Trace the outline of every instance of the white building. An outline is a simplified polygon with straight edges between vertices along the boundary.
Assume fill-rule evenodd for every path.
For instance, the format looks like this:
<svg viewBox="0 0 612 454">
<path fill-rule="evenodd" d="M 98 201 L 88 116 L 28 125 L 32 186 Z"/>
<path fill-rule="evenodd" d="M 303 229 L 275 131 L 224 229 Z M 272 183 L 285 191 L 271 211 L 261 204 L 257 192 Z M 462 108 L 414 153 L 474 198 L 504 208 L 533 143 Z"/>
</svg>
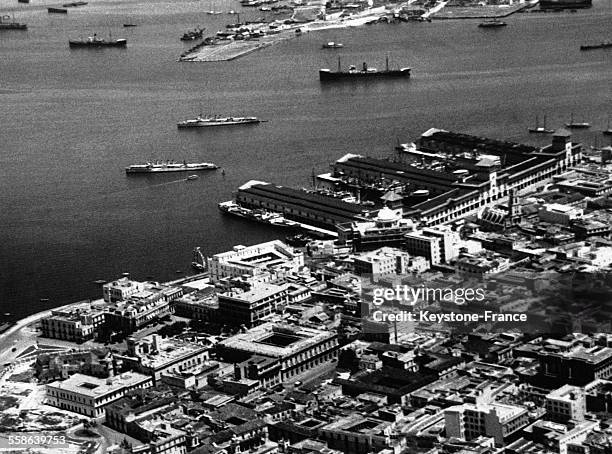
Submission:
<svg viewBox="0 0 612 454">
<path fill-rule="evenodd" d="M 551 223 L 565 225 L 569 225 L 570 222 L 583 216 L 583 210 L 584 209 L 562 204 L 553 203 L 549 204 L 545 204 L 539 208 L 538 215 L 540 220 Z"/>
<path fill-rule="evenodd" d="M 251 246 L 235 246 L 232 251 L 216 254 L 207 260 L 211 281 L 216 282 L 224 278 L 239 277 L 245 275 L 255 277 L 259 275 L 270 274 L 274 276 L 280 276 L 292 272 L 298 272 L 300 268 L 304 266 L 304 257 L 302 252 L 296 251 L 289 246 L 278 240 L 272 241 Z"/>
<path fill-rule="evenodd" d="M 47 403 L 53 406 L 85 415 L 94 418 L 104 416 L 104 407 L 122 397 L 131 390 L 151 387 L 153 382 L 150 376 L 132 372 L 127 372 L 120 375 L 104 379 L 94 377 L 78 373 L 63 381 L 57 381 L 46 385 Z"/>
<path fill-rule="evenodd" d="M 545 399 L 545 406 L 548 418 L 556 422 L 583 421 L 586 413 L 586 401 L 585 394 L 582 388 L 569 385 L 565 385 L 560 388 L 549 393 Z"/>
</svg>

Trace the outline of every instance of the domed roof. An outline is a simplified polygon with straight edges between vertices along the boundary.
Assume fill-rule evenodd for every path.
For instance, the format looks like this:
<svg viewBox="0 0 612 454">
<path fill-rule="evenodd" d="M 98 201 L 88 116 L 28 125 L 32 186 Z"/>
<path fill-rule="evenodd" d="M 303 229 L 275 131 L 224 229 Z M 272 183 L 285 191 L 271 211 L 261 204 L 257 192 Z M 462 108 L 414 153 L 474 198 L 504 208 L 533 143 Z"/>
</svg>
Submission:
<svg viewBox="0 0 612 454">
<path fill-rule="evenodd" d="M 385 206 L 379 210 L 376 220 L 383 222 L 388 222 L 398 220 L 399 218 L 398 214 L 393 210 Z"/>
</svg>

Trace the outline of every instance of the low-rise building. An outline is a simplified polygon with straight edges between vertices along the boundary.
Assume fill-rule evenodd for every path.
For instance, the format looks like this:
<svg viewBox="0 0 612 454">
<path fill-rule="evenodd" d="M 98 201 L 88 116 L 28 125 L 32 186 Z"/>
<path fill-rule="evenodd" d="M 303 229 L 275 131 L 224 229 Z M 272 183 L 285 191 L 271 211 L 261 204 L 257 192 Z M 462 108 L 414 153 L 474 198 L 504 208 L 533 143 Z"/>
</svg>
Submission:
<svg viewBox="0 0 612 454">
<path fill-rule="evenodd" d="M 227 323 L 238 326 L 243 324 L 247 326 L 252 326 L 263 321 L 264 319 L 281 310 L 288 302 L 288 285 L 259 284 L 246 291 L 236 291 L 219 294 L 218 299 L 218 303 L 219 309 L 218 313 L 219 317 Z"/>
<path fill-rule="evenodd" d="M 46 385 L 47 404 L 95 418 L 104 415 L 104 408 L 122 397 L 132 390 L 146 388 L 153 385 L 153 379 L 149 376 L 133 372 L 126 373 L 105 379 L 98 378 L 78 373 L 63 381 L 57 381 Z"/>
<path fill-rule="evenodd" d="M 466 440 L 470 440 L 482 436 L 489 436 L 495 438 L 495 445 L 502 446 L 506 438 L 526 426 L 529 422 L 527 409 L 522 407 L 497 403 L 489 404 L 466 404 L 445 408 L 445 425 L 447 437 L 455 437 Z"/>
<path fill-rule="evenodd" d="M 208 348 L 197 343 L 170 338 L 163 338 L 156 333 L 140 340 L 130 337 L 127 341 L 127 351 L 125 355 L 116 355 L 123 361 L 124 367 L 146 374 L 152 377 L 156 384 L 160 381 L 162 374 L 168 372 L 177 373 L 196 369 L 203 366 L 209 358 Z"/>
</svg>

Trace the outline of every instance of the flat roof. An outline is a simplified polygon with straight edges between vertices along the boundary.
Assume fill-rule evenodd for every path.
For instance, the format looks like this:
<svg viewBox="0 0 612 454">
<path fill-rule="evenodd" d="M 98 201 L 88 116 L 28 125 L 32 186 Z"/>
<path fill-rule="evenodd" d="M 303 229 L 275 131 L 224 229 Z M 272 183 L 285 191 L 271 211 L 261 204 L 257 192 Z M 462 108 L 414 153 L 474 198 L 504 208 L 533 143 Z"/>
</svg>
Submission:
<svg viewBox="0 0 612 454">
<path fill-rule="evenodd" d="M 122 388 L 130 387 L 151 380 L 150 376 L 141 374 L 134 372 L 125 372 L 125 373 L 106 379 L 99 378 L 83 374 L 77 373 L 62 381 L 58 381 L 48 384 L 47 387 L 59 390 L 77 393 L 87 397 L 96 398 L 106 394 L 114 392 Z"/>
<path fill-rule="evenodd" d="M 269 322 L 252 328 L 245 333 L 240 333 L 222 341 L 218 345 L 225 348 L 239 350 L 249 352 L 260 355 L 278 358 L 284 358 L 325 340 L 332 338 L 335 334 L 331 332 L 308 327 L 298 326 L 284 326 Z M 273 338 L 275 335 L 281 337 Z"/>
</svg>

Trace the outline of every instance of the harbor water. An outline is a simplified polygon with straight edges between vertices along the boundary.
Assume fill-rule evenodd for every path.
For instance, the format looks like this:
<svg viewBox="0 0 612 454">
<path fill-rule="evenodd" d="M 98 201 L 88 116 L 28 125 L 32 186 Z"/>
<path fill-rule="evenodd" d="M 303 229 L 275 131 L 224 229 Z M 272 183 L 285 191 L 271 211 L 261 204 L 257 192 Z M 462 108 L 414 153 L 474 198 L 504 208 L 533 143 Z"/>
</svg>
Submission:
<svg viewBox="0 0 612 454">
<path fill-rule="evenodd" d="M 612 113 L 612 52 L 608 49 L 580 52 L 580 45 L 608 40 L 612 6 L 608 0 L 595 0 L 593 9 L 571 13 L 524 13 L 507 17 L 508 26 L 495 30 L 477 28 L 478 20 L 385 24 L 308 33 L 231 61 L 212 63 L 177 63 L 177 57 L 194 43 L 178 40 L 183 33 L 202 25 L 210 35 L 236 19 L 231 15 L 206 16 L 205 10 L 241 10 L 238 2 L 227 0 L 136 1 L 95 0 L 64 15 L 48 14 L 45 0 L 19 5 L 13 0 L 0 0 L 0 11 L 28 24 L 28 31 L 0 31 L 0 314 L 11 313 L 9 320 L 55 306 L 102 295 L 94 280 L 115 278 L 128 271 L 134 279 L 172 280 L 190 272 L 191 250 L 199 245 L 206 254 L 284 236 L 284 232 L 220 214 L 216 203 L 231 199 L 233 190 L 251 178 L 299 187 L 309 187 L 311 173 L 328 171 L 329 164 L 348 152 L 391 157 L 397 140 L 412 141 L 431 127 L 543 145 L 551 138 L 528 135 L 527 128 L 546 113 L 549 128 L 561 127 L 573 111 L 575 121 L 591 121 L 593 128 L 576 134 L 586 145 L 605 144 L 602 134 Z M 412 66 L 412 79 L 320 84 L 318 68 L 351 64 L 382 68 L 387 54 L 392 66 Z M 125 176 L 125 166 L 158 159 L 214 162 L 226 171 L 205 172 L 189 183 L 175 174 Z M 201 114 L 257 116 L 269 122 L 250 126 L 177 130 L 176 122 Z M 128 49 L 68 49 L 68 38 L 83 38 L 94 34 L 128 39 Z M 321 44 L 329 41 L 344 42 L 344 49 L 321 50 Z M 249 8 L 240 19 L 253 20 L 264 13 Z M 134 23 L 138 27 L 122 28 L 124 23 Z"/>
</svg>

